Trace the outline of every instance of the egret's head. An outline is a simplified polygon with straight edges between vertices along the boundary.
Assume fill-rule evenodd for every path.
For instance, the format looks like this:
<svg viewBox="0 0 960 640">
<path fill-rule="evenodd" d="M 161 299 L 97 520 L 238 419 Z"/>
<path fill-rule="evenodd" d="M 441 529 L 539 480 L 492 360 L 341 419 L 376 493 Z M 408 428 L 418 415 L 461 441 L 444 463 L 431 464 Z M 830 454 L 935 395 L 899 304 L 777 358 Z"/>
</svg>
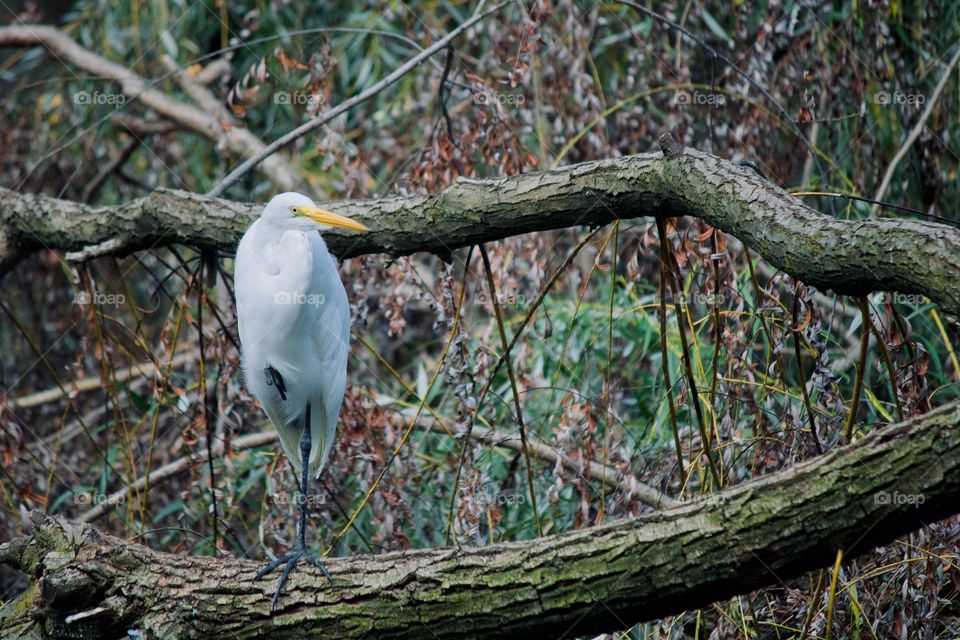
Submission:
<svg viewBox="0 0 960 640">
<path fill-rule="evenodd" d="M 292 192 L 288 192 L 274 196 L 264 209 L 261 217 L 279 225 L 289 228 L 307 230 L 317 229 L 322 232 L 332 228 L 343 228 L 361 231 L 370 231 L 367 227 L 347 217 L 316 207 L 311 199 L 303 195 Z"/>
</svg>

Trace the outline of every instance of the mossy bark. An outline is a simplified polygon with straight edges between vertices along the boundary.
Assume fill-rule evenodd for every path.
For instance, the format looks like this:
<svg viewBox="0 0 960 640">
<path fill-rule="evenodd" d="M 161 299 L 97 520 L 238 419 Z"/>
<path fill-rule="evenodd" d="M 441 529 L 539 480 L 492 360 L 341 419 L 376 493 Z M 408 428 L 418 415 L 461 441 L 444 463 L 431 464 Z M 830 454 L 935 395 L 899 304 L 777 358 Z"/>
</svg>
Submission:
<svg viewBox="0 0 960 640">
<path fill-rule="evenodd" d="M 361 638 L 568 637 L 612 631 L 781 582 L 832 562 L 839 548 L 847 559 L 924 525 L 960 511 L 960 404 L 952 404 L 901 424 L 884 428 L 857 442 L 795 467 L 662 512 L 529 541 L 498 544 L 480 548 L 422 550 L 330 561 L 333 587 L 314 568 L 296 570 L 273 616 L 269 609 L 274 581 L 250 582 L 258 564 L 248 560 L 187 557 L 163 553 L 100 534 L 90 527 L 37 514 L 34 534 L 0 546 L 0 561 L 24 569 L 32 579 L 26 592 L 0 611 L 0 633 L 5 637 L 105 637 L 136 629 L 142 638 L 193 637 L 261 638 L 277 634 L 293 638 Z"/>
<path fill-rule="evenodd" d="M 446 256 L 458 248 L 525 233 L 648 216 L 696 216 L 740 239 L 772 264 L 809 285 L 854 295 L 883 290 L 925 295 L 949 311 L 960 315 L 960 230 L 940 224 L 899 219 L 841 220 L 816 212 L 749 169 L 691 149 L 673 145 L 667 151 L 579 164 L 542 172 L 488 180 L 462 180 L 434 196 L 409 196 L 362 202 L 341 202 L 328 205 L 329 209 L 358 218 L 374 230 L 366 234 L 331 232 L 324 235 L 332 251 L 342 258 L 379 252 L 397 256 L 424 251 Z M 162 188 L 141 199 L 115 206 L 97 207 L 0 189 L 0 275 L 25 255 L 41 249 L 79 250 L 97 246 L 100 253 L 123 253 L 176 243 L 233 251 L 240 237 L 263 205 L 233 202 Z"/>
</svg>

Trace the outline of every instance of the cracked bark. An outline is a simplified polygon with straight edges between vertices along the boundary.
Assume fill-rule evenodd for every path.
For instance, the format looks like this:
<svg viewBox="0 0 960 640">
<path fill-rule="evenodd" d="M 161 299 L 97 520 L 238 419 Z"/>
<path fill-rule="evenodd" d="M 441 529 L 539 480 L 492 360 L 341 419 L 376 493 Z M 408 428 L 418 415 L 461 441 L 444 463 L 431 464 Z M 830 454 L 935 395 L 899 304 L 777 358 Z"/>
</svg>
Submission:
<svg viewBox="0 0 960 640">
<path fill-rule="evenodd" d="M 927 296 L 951 313 L 960 313 L 960 230 L 931 222 L 897 219 L 839 220 L 812 210 L 749 169 L 689 148 L 672 147 L 663 141 L 666 151 L 585 163 L 537 173 L 486 180 L 462 180 L 433 196 L 406 196 L 378 200 L 339 202 L 324 206 L 360 220 L 374 230 L 362 235 L 333 231 L 324 235 L 332 252 L 342 258 L 377 252 L 398 256 L 424 251 L 448 257 L 454 249 L 525 233 L 649 216 L 696 216 L 734 236 L 778 268 L 812 286 L 854 296 L 880 290 Z M 45 248 L 72 251 L 99 247 L 90 254 L 119 254 L 177 243 L 232 252 L 241 235 L 263 206 L 224 200 L 173 190 L 159 189 L 144 198 L 114 206 L 97 207 L 0 189 L 0 275 L 28 254 Z"/>
<path fill-rule="evenodd" d="M 921 526 L 956 513 L 960 504 L 960 404 L 955 403 L 871 434 L 860 441 L 794 467 L 675 508 L 632 519 L 523 542 L 502 543 L 480 548 L 422 550 L 331 560 L 328 567 L 336 582 L 332 588 L 314 568 L 295 571 L 275 615 L 268 613 L 273 581 L 249 582 L 258 565 L 250 560 L 187 557 L 159 552 L 98 533 L 90 527 L 36 514 L 34 533 L 0 546 L 0 561 L 23 569 L 30 577 L 29 589 L 0 611 L 0 635 L 7 637 L 105 637 L 136 629 L 143 637 L 267 637 L 279 633 L 292 638 L 384 638 L 543 637 L 607 632 L 761 588 L 831 564 L 839 547 L 849 559 Z M 908 503 L 889 496 L 922 496 Z"/>
</svg>

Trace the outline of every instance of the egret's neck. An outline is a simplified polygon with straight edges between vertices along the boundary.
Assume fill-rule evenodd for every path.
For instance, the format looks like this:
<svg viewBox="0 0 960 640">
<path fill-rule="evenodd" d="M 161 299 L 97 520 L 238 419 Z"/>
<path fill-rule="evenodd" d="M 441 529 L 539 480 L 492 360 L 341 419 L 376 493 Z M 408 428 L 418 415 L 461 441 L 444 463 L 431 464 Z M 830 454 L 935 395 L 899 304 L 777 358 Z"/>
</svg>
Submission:
<svg viewBox="0 0 960 640">
<path fill-rule="evenodd" d="M 279 224 L 266 218 L 262 218 L 250 229 L 253 234 L 251 245 L 261 263 L 260 268 L 269 275 L 281 276 L 292 285 L 297 284 L 299 279 L 308 275 L 311 260 L 310 251 L 309 231 L 303 231 L 292 228 L 288 225 Z"/>
</svg>

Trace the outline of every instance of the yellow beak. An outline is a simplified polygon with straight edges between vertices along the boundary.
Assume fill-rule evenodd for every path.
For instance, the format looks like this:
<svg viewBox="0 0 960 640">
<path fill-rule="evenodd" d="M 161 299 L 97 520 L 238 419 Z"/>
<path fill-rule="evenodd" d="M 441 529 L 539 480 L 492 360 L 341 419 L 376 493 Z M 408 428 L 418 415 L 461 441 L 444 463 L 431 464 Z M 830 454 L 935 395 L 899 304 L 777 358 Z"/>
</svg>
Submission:
<svg viewBox="0 0 960 640">
<path fill-rule="evenodd" d="M 350 218 L 316 207 L 297 207 L 297 213 L 306 216 L 321 225 L 348 229 L 360 231 L 371 231 L 368 227 Z"/>
</svg>

